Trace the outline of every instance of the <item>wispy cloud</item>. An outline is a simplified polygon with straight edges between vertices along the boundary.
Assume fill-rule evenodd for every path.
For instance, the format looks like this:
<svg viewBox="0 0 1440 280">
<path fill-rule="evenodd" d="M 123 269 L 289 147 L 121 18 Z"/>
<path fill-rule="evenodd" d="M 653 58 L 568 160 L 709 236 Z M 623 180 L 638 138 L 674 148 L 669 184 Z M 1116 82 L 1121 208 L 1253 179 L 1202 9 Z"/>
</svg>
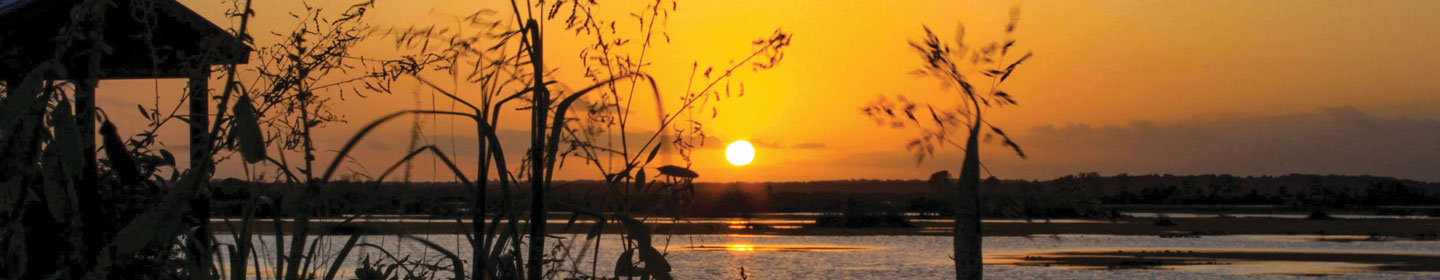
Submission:
<svg viewBox="0 0 1440 280">
<path fill-rule="evenodd" d="M 790 146 L 791 149 L 824 149 L 828 148 L 828 145 L 818 142 L 803 142 Z"/>
<path fill-rule="evenodd" d="M 1135 122 L 1129 125 L 1094 127 L 1082 124 L 1059 126 L 1045 125 L 1032 128 L 1017 141 L 1033 152 L 1031 160 L 1020 160 L 1005 155 L 987 154 L 990 169 L 1014 177 L 1045 178 L 1074 172 L 1095 171 L 1106 173 L 1174 173 L 1178 174 L 1227 173 L 1250 175 L 1275 175 L 1293 173 L 1350 174 L 1366 174 L 1434 181 L 1440 180 L 1440 153 L 1440 120 L 1400 117 L 1377 117 L 1351 107 L 1327 108 L 1316 113 L 1170 124 Z"/>
<path fill-rule="evenodd" d="M 776 142 L 771 142 L 759 139 L 751 139 L 747 140 L 756 147 L 760 148 L 773 149 L 784 149 L 786 146 L 783 144 Z"/>
</svg>

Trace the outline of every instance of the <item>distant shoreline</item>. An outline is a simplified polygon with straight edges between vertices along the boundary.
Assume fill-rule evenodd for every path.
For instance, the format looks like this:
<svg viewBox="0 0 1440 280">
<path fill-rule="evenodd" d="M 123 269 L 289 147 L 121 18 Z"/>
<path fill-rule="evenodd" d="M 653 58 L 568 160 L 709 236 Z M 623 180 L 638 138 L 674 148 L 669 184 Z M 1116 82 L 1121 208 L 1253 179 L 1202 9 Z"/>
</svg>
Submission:
<svg viewBox="0 0 1440 280">
<path fill-rule="evenodd" d="M 985 236 L 1035 236 L 1077 234 L 1094 235 L 1134 235 L 1192 237 L 1203 237 L 1209 235 L 1306 235 L 1346 237 L 1334 240 L 1370 239 L 1374 241 L 1413 240 L 1437 240 L 1437 234 L 1440 230 L 1440 219 L 1353 219 L 1315 220 L 1272 218 L 1243 218 L 1205 217 L 1201 218 L 1170 218 L 1174 226 L 1156 226 L 1157 218 L 1122 218 L 1112 221 L 1100 219 L 1066 219 L 1062 222 L 1045 223 L 1042 219 L 1031 222 L 1005 221 L 987 221 L 981 226 Z M 818 227 L 807 221 L 795 220 L 746 224 L 737 220 L 728 223 L 706 222 L 674 222 L 650 223 L 653 234 L 697 235 L 732 234 L 761 235 L 820 236 L 871 236 L 900 235 L 947 236 L 951 234 L 951 223 L 934 220 L 912 222 L 913 227 L 839 228 Z M 328 219 L 309 222 L 312 232 L 340 235 L 361 234 L 461 234 L 472 228 L 470 223 L 453 219 L 441 220 L 355 221 L 339 228 L 340 221 Z M 588 234 L 593 228 L 595 223 L 551 222 L 546 230 L 552 234 Z M 227 233 L 239 228 L 240 222 L 233 220 L 214 219 L 211 224 L 216 233 Z M 274 222 L 268 219 L 252 221 L 252 230 L 264 235 L 273 234 Z M 607 234 L 622 233 L 622 227 L 612 222 L 601 229 Z M 282 226 L 287 228 L 293 225 L 287 221 L 281 221 Z"/>
</svg>

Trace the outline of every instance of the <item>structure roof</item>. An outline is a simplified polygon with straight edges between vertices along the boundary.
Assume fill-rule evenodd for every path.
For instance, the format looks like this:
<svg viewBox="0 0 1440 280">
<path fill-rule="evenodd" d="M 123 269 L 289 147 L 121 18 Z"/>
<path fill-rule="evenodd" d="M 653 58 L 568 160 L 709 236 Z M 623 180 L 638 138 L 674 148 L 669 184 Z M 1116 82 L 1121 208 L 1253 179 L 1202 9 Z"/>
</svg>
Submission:
<svg viewBox="0 0 1440 280">
<path fill-rule="evenodd" d="M 103 29 L 104 44 L 110 51 L 101 58 L 101 78 L 164 78 L 185 77 L 195 69 L 217 64 L 246 63 L 251 50 L 243 41 L 174 0 L 112 0 L 114 4 L 105 6 Z M 17 27 L 0 29 L 0 74 L 13 73 L 24 73 L 43 62 L 57 58 L 62 32 L 70 23 L 72 10 L 85 0 L 0 0 L 0 26 Z M 59 58 L 70 72 L 84 69 L 76 66 L 86 65 L 84 57 L 94 46 L 87 38 L 74 41 Z"/>
</svg>

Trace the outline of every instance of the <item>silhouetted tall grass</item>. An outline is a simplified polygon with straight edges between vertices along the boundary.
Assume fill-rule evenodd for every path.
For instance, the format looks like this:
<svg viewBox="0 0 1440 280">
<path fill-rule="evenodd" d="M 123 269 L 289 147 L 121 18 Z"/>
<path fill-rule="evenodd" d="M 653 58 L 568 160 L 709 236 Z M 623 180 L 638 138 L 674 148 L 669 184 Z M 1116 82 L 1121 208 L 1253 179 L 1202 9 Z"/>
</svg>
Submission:
<svg viewBox="0 0 1440 280">
<path fill-rule="evenodd" d="M 649 243 L 653 236 L 641 221 L 652 215 L 676 216 L 693 195 L 692 179 L 700 175 L 682 166 L 649 167 L 667 145 L 688 162 L 688 151 L 699 146 L 704 132 L 689 112 L 714 108 L 708 101 L 725 94 L 716 87 L 729 81 L 732 73 L 747 64 L 758 70 L 774 66 L 791 37 L 781 32 L 754 42 L 755 52 L 712 75 L 707 69 L 702 80 L 691 82 L 704 88 L 685 90 L 676 109 L 667 110 L 657 82 L 642 69 L 651 62 L 643 57 L 655 39 L 656 29 L 678 7 L 674 2 L 656 1 L 633 15 L 639 20 L 644 38 L 607 38 L 617 20 L 597 18 L 592 15 L 593 3 L 571 2 L 529 3 L 512 7 L 513 22 L 485 19 L 486 11 L 465 18 L 466 22 L 484 33 L 466 34 L 435 26 L 389 30 L 385 34 L 393 36 L 401 47 L 431 51 L 421 55 L 449 62 L 434 69 L 449 80 L 480 85 L 476 88 L 447 88 L 418 75 L 413 78 L 474 112 L 412 112 L 418 114 L 447 114 L 465 116 L 479 124 L 478 144 L 483 152 L 480 174 L 484 183 L 492 165 L 498 173 L 502 197 L 497 215 L 487 223 L 479 211 L 471 218 L 476 236 L 471 243 L 475 256 L 474 278 L 588 278 L 605 277 L 595 274 L 602 228 L 618 222 L 627 232 L 615 277 L 670 278 L 668 261 Z M 562 17 L 565 31 L 596 37 L 596 44 L 581 52 L 591 85 L 569 92 L 555 89 L 546 72 L 543 21 Z M 557 165 L 567 157 L 576 157 L 597 168 L 608 188 L 586 205 L 564 205 L 559 209 L 547 209 L 546 199 Z M 531 111 L 531 145 L 519 170 L 505 167 L 505 151 L 492 128 L 496 127 L 506 102 L 528 98 L 531 104 L 523 109 Z M 580 217 L 597 221 L 583 240 L 562 240 L 562 245 L 551 250 L 563 254 L 546 256 L 543 239 L 546 213 L 555 211 L 572 212 L 571 224 Z M 656 132 L 635 147 L 628 137 L 632 102 L 637 99 L 658 104 Z M 512 183 L 529 176 L 529 206 L 513 205 Z M 633 198 L 655 196 L 663 198 L 647 210 L 636 212 Z M 519 214 L 529 207 L 529 231 L 519 231 Z M 477 187 L 474 209 L 486 209 L 484 191 Z M 620 50 L 627 44 L 638 45 L 638 57 Z M 583 108 L 581 117 L 569 117 L 571 108 L 579 105 Z M 462 97 L 478 95 L 479 103 Z M 596 141 L 615 136 L 620 141 Z M 588 273 L 579 264 L 590 262 Z M 431 42 L 446 42 L 432 48 Z M 569 251 L 578 247 L 578 255 Z"/>
</svg>

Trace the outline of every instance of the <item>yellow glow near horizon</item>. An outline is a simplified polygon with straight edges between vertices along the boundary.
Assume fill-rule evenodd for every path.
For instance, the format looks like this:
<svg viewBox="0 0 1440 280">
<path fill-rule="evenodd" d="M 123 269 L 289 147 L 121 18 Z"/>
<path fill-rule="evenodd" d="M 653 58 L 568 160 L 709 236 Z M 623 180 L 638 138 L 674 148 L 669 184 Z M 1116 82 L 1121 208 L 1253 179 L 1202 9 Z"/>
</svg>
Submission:
<svg viewBox="0 0 1440 280">
<path fill-rule="evenodd" d="M 743 166 L 752 162 L 755 154 L 755 152 L 752 144 L 744 140 L 737 140 L 726 147 L 726 158 L 733 166 Z"/>
<path fill-rule="evenodd" d="M 711 113 L 702 130 L 721 139 L 763 138 L 766 156 L 755 168 L 734 166 L 720 149 L 730 144 L 719 140 L 697 149 L 692 170 L 702 171 L 706 182 L 808 181 L 858 179 L 924 179 L 935 170 L 959 166 L 960 149 L 943 149 L 920 164 L 904 147 L 920 133 L 879 124 L 858 110 L 884 96 L 899 96 L 948 109 L 961 104 L 957 95 L 933 78 L 908 74 L 925 63 L 907 43 L 924 38 L 924 25 L 949 43 L 963 24 L 966 43 L 978 47 L 1005 39 L 1011 8 L 1021 8 L 1013 53 L 1035 52 L 1001 88 L 1021 102 L 987 115 L 990 122 L 1005 128 L 1031 158 L 1022 160 L 995 143 L 986 144 L 986 168 L 1007 179 L 1051 179 L 1076 172 L 1209 174 L 1366 173 L 1415 179 L 1440 180 L 1425 164 L 1333 165 L 1395 155 L 1413 155 L 1415 164 L 1433 158 L 1402 147 L 1297 162 L 1288 150 L 1274 157 L 1223 136 L 1203 141 L 1171 135 L 1224 123 L 1256 127 L 1257 133 L 1234 134 L 1271 140 L 1261 127 L 1288 116 L 1328 117 L 1327 108 L 1352 108 L 1370 118 L 1440 119 L 1440 79 L 1428 79 L 1440 70 L 1440 16 L 1440 1 L 1185 1 L 826 1 L 683 1 L 654 32 L 666 35 L 642 45 L 648 27 L 630 17 L 655 2 L 623 0 L 598 4 L 595 17 L 617 22 L 607 39 L 632 39 L 612 54 L 642 58 L 660 96 L 636 95 L 633 132 L 669 130 L 649 121 L 651 111 L 673 112 L 694 83 L 707 82 L 692 70 L 722 69 L 753 52 L 750 42 L 781 29 L 795 37 L 776 68 L 757 71 L 741 66 L 724 85 L 747 94 L 719 99 L 718 111 L 696 110 L 697 114 Z M 502 23 L 498 30 L 516 29 L 509 1 L 436 0 L 432 1 L 378 1 L 363 19 L 369 26 L 398 29 L 435 27 L 463 34 L 480 34 L 464 17 L 486 10 L 480 21 Z M 454 104 L 415 79 L 402 77 L 385 93 L 361 90 L 365 97 L 333 103 L 333 113 L 348 120 L 315 130 L 320 139 L 347 139 L 372 120 L 401 109 L 450 108 Z M 581 52 L 595 45 L 595 36 L 566 32 L 563 9 L 555 19 L 547 19 L 545 61 L 558 90 L 594 83 Z M 282 43 L 300 20 L 285 15 L 306 12 L 302 1 L 257 1 L 249 28 L 256 47 Z M 407 126 L 382 125 L 349 155 L 355 164 L 380 165 L 401 160 L 411 132 Z M 183 79 L 101 81 L 99 92 L 139 92 L 182 97 Z M 97 106 L 106 111 L 133 112 L 134 104 L 166 108 L 177 106 L 178 99 L 153 100 L 152 94 L 98 94 Z M 420 52 L 397 47 L 390 37 L 375 33 L 355 45 L 353 56 L 389 60 Z M 470 103 L 482 103 L 479 84 L 436 70 L 423 75 Z M 222 28 L 237 28 L 238 21 L 226 14 L 232 1 L 178 0 Z M 1228 164 L 1186 154 L 1191 143 L 1170 140 L 1198 141 L 1254 159 L 1254 164 Z M 474 135 L 474 128 L 462 118 L 423 116 L 427 134 Z M 530 111 L 504 110 L 495 130 L 528 135 Z M 602 179 L 589 164 L 559 165 L 553 176 L 561 181 Z M 133 135 L 150 123 L 141 113 L 108 114 L 122 135 Z M 453 151 L 457 167 L 474 179 L 484 152 Z M 317 0 L 310 3 L 331 18 L 357 1 Z M 215 166 L 216 178 L 247 178 L 244 168 L 235 160 Z M 415 174 L 433 174 L 425 180 L 449 180 L 444 164 L 417 163 Z M 159 142 L 185 143 L 186 134 L 165 129 Z M 624 83 L 623 92 L 651 90 L 648 84 Z M 506 151 L 510 165 L 521 165 L 524 152 Z M 320 85 L 356 77 L 350 74 L 330 74 Z M 1143 133 L 1124 133 L 1150 125 L 1175 128 Z M 248 69 L 236 78 L 245 81 L 260 79 Z M 440 147 L 466 140 L 441 136 Z M 499 43 L 482 35 L 480 45 Z M 329 161 L 334 153 L 322 153 L 317 160 Z M 1297 127 L 1301 121 L 1289 121 L 1280 127 Z M 210 83 L 213 91 L 222 90 L 223 83 Z M 338 100 L 339 90 L 323 93 Z M 252 62 L 243 69 L 263 66 Z"/>
</svg>

